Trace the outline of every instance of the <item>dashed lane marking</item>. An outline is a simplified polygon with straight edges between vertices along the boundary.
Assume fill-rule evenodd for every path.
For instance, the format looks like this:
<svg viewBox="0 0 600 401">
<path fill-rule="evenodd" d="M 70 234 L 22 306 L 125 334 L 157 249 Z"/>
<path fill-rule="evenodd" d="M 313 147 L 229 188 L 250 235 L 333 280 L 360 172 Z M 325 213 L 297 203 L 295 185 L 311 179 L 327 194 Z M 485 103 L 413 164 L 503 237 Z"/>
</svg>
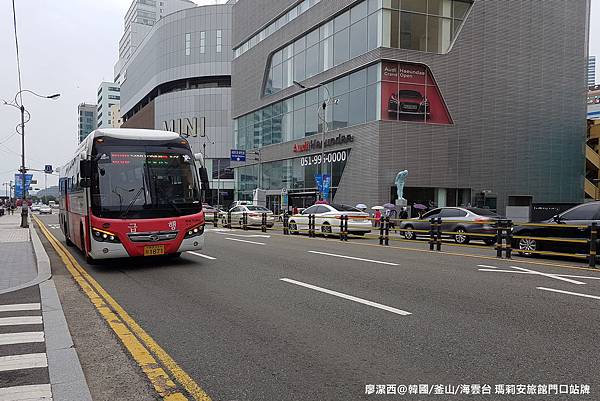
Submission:
<svg viewBox="0 0 600 401">
<path fill-rule="evenodd" d="M 331 295 L 373 307 L 387 311 L 400 315 L 405 316 L 411 315 L 412 313 L 402 310 L 381 304 L 360 298 L 324 288 L 313 285 L 290 279 L 286 278 L 279 279 L 282 281 L 300 286 Z"/>
<path fill-rule="evenodd" d="M 216 234 L 233 236 L 237 237 L 250 238 L 271 238 L 271 236 L 270 235 L 258 234 L 245 234 L 247 235 L 238 234 L 227 232 L 219 231 L 215 231 Z"/>
<path fill-rule="evenodd" d="M 316 251 L 306 251 L 310 253 L 341 258 L 354 260 L 372 263 L 388 265 L 394 266 L 398 266 L 398 264 L 396 263 L 389 262 L 376 260 L 366 259 L 362 258 L 336 254 L 329 253 Z"/>
<path fill-rule="evenodd" d="M 576 296 L 594 299 L 600 300 L 600 296 L 598 296 L 587 294 L 573 292 L 562 290 L 543 287 L 535 287 L 540 290 L 552 292 L 559 293 Z"/>
<path fill-rule="evenodd" d="M 191 254 L 200 257 L 210 260 L 217 260 L 215 259 L 217 258 L 206 255 L 191 251 L 186 252 L 189 254 Z"/>
<path fill-rule="evenodd" d="M 258 242 L 245 240 L 233 238 L 226 237 L 225 239 L 227 240 L 240 242 L 252 244 L 259 245 L 267 245 L 264 243 Z"/>
</svg>

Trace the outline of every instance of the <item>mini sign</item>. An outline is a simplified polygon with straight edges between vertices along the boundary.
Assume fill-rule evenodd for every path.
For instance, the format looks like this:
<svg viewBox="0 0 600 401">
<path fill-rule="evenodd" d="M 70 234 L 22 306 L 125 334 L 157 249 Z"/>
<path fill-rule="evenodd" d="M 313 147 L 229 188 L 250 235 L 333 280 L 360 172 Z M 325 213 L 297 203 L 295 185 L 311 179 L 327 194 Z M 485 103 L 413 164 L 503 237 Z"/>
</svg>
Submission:
<svg viewBox="0 0 600 401">
<path fill-rule="evenodd" d="M 47 174 L 52 174 L 53 172 L 53 170 L 52 165 L 45 165 L 44 173 L 45 172 Z"/>
<path fill-rule="evenodd" d="M 246 152 L 245 150 L 231 149 L 230 158 L 231 161 L 244 162 L 246 161 Z"/>
</svg>

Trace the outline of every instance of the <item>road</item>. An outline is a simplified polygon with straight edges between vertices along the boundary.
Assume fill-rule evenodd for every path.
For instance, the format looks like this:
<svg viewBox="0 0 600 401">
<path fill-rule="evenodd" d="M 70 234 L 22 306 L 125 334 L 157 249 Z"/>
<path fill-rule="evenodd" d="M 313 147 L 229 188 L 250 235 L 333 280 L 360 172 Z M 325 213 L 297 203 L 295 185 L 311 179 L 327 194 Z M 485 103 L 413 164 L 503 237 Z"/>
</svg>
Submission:
<svg viewBox="0 0 600 401">
<path fill-rule="evenodd" d="M 598 329 L 600 309 L 600 272 L 546 265 L 541 259 L 531 263 L 523 259 L 508 261 L 481 257 L 478 250 L 470 252 L 453 249 L 453 254 L 424 252 L 425 247 L 400 249 L 377 246 L 370 242 L 288 236 L 270 232 L 210 229 L 206 233 L 206 249 L 198 254 L 185 253 L 180 259 L 123 260 L 94 266 L 87 265 L 77 250 L 70 251 L 93 277 L 214 400 L 351 400 L 376 398 L 437 399 L 504 399 L 494 393 L 496 385 L 515 385 L 508 391 L 525 391 L 525 385 L 562 385 L 590 385 L 591 395 L 551 395 L 549 399 L 600 400 Z M 492 396 L 458 395 L 379 395 L 366 393 L 387 384 L 403 385 L 442 384 L 447 392 L 462 384 L 491 386 Z M 39 217 L 55 236 L 63 242 L 56 215 Z M 510 398 L 538 400 L 540 395 L 504 395 Z"/>
</svg>

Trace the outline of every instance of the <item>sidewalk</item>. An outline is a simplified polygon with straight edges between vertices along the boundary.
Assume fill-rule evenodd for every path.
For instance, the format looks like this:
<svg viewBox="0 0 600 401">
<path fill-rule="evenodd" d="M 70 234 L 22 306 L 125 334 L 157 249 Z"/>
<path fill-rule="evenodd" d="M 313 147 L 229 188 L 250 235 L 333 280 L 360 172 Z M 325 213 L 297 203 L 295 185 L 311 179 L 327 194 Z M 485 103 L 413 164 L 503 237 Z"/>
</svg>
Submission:
<svg viewBox="0 0 600 401">
<path fill-rule="evenodd" d="M 51 275 L 49 259 L 35 229 L 30 222 L 30 229 L 19 228 L 21 217 L 16 211 L 14 215 L 0 216 L 0 400 L 5 401 L 21 400 L 70 401 L 74 400 L 91 401 L 91 397 L 63 312 Z"/>
</svg>

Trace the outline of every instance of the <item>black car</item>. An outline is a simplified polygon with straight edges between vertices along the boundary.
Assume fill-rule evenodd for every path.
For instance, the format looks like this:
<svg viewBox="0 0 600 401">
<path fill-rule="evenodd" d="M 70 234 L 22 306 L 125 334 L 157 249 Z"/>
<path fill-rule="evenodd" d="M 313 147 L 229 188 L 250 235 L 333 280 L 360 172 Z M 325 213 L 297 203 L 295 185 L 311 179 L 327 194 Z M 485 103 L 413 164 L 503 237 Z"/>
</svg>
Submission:
<svg viewBox="0 0 600 401">
<path fill-rule="evenodd" d="M 532 225 L 514 226 L 512 236 L 520 238 L 513 238 L 512 246 L 519 254 L 527 256 L 535 255 L 535 251 L 546 251 L 573 254 L 589 254 L 589 245 L 586 241 L 590 238 L 590 227 L 592 223 L 600 224 L 600 201 L 595 201 L 576 206 L 549 219 L 538 223 L 531 223 Z M 540 238 L 571 240 L 579 240 L 583 242 L 545 240 Z"/>
<path fill-rule="evenodd" d="M 429 109 L 430 107 L 429 101 L 420 93 L 414 90 L 401 90 L 396 94 L 392 94 L 388 102 L 388 111 L 390 118 L 395 119 L 404 115 L 410 115 L 423 117 L 424 116 L 428 117 L 430 113 Z"/>
</svg>

